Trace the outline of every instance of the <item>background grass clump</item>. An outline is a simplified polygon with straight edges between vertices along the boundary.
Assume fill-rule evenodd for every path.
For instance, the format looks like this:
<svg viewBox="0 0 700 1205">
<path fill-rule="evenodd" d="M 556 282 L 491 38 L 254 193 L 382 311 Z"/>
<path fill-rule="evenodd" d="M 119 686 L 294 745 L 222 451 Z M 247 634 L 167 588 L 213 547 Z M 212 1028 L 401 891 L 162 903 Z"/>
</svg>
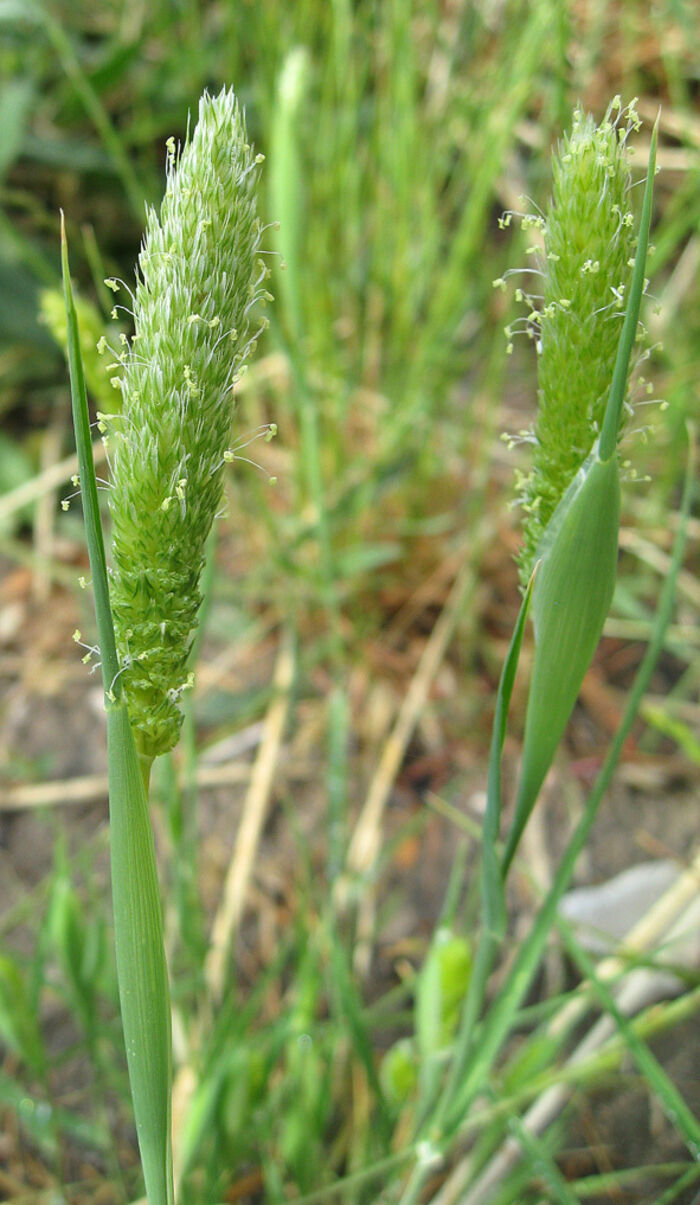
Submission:
<svg viewBox="0 0 700 1205">
<path fill-rule="evenodd" d="M 260 221 L 267 223 L 275 301 L 251 371 L 237 383 L 235 445 L 276 422 L 279 438 L 244 450 L 263 470 L 235 461 L 221 465 L 225 510 L 208 551 L 197 637 L 197 687 L 185 694 L 181 747 L 156 763 L 152 793 L 173 1011 L 175 1165 L 182 1205 L 290 1200 L 519 1202 L 566 1201 L 691 1202 L 699 1187 L 692 1128 L 671 1088 L 696 1112 L 698 968 L 640 901 L 648 927 L 611 972 L 582 948 L 580 932 L 549 913 L 550 954 L 531 954 L 531 995 L 516 1003 L 508 970 L 552 881 L 621 716 L 638 666 L 656 638 L 657 599 L 671 569 L 686 462 L 685 422 L 698 416 L 700 158 L 694 5 L 469 3 L 228 3 L 100 7 L 50 2 L 0 9 L 0 417 L 1 918 L 0 923 L 0 1197 L 12 1201 L 129 1202 L 143 1193 L 123 1052 L 108 904 L 103 743 L 94 685 L 70 638 L 95 639 L 79 505 L 59 506 L 75 487 L 60 320 L 56 210 L 65 209 L 81 324 L 117 347 L 133 330 L 104 279 L 131 280 L 149 206 L 162 198 L 167 139 L 182 143 L 199 95 L 233 85 L 261 166 Z M 580 281 L 620 289 L 629 274 L 652 124 L 662 106 L 646 322 L 652 360 L 638 367 L 620 459 L 632 461 L 640 481 L 623 486 L 619 575 L 604 636 L 512 876 L 511 923 L 487 993 L 470 1081 L 452 1087 L 437 1153 L 428 1129 L 459 1035 L 454 1000 L 468 989 L 479 932 L 479 829 L 496 687 L 519 606 L 519 511 L 509 509 L 514 469 L 528 474 L 530 447 L 504 448 L 501 431 L 532 431 L 543 371 L 559 391 L 558 325 L 596 344 L 601 379 L 573 370 L 565 382 L 597 419 L 620 326 L 613 293 L 603 320 L 550 276 L 522 288 L 546 314 L 539 357 L 529 338 L 503 339 L 522 314 L 507 273 L 536 244 L 552 270 L 572 251 L 554 244 L 555 232 L 498 225 L 503 213 L 542 211 L 558 186 L 556 150 L 578 103 L 584 116 L 570 137 L 586 145 L 614 95 L 637 101 L 642 128 L 629 131 L 630 164 L 609 176 L 610 208 L 583 221 L 619 238 L 610 257 L 581 253 Z M 607 882 L 621 869 L 669 858 L 680 871 L 695 860 L 698 678 L 697 516 L 692 511 L 677 598 L 641 712 L 576 872 L 580 881 Z M 87 379 L 93 415 L 115 439 L 119 394 L 96 353 Z M 507 819 L 521 750 L 526 695 L 517 678 L 502 765 Z M 670 948 L 677 993 L 656 1006 L 643 984 Z M 589 163 L 593 189 L 616 144 L 611 125 Z"/>
</svg>

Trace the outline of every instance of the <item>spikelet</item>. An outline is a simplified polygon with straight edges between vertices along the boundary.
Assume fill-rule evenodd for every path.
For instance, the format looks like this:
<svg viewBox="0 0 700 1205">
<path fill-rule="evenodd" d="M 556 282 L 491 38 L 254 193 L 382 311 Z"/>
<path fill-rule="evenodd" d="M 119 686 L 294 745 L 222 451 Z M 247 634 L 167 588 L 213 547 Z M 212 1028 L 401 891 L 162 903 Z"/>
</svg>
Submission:
<svg viewBox="0 0 700 1205">
<path fill-rule="evenodd" d="M 123 417 L 110 427 L 112 543 L 111 597 L 123 685 L 139 751 L 151 758 L 176 744 L 182 719 L 178 700 L 191 682 L 187 664 L 200 601 L 199 586 L 206 540 L 221 499 L 223 466 L 227 458 L 233 411 L 232 389 L 263 327 L 254 330 L 252 310 L 270 298 L 263 285 L 268 272 L 258 257 L 263 229 L 255 207 L 260 161 L 248 143 L 243 115 L 231 89 L 201 98 L 197 125 L 179 157 L 172 139 L 167 144 L 167 187 L 159 214 L 149 209 L 133 298 L 134 336 L 119 358 L 123 369 L 116 382 L 122 393 Z M 106 282 L 118 293 L 119 282 Z"/>
<path fill-rule="evenodd" d="M 543 300 L 531 313 L 538 342 L 539 410 L 532 438 L 534 445 L 532 470 L 518 485 L 523 512 L 523 548 L 519 559 L 523 586 L 530 576 L 542 536 L 559 502 L 589 454 L 601 426 L 615 361 L 635 245 L 634 223 L 629 201 L 630 175 L 626 136 L 639 125 L 633 104 L 621 113 L 617 97 L 599 126 L 579 109 L 575 110 L 571 132 L 563 139 L 553 160 L 553 194 L 544 219 Z"/>
</svg>

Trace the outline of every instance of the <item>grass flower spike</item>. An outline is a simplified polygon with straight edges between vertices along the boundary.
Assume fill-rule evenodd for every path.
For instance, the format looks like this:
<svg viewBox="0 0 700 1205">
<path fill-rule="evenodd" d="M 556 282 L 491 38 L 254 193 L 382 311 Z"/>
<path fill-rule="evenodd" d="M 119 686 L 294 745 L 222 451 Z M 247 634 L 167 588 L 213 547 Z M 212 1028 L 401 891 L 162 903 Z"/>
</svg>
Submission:
<svg viewBox="0 0 700 1205">
<path fill-rule="evenodd" d="M 539 544 L 558 503 L 588 455 L 601 427 L 619 340 L 635 242 L 633 215 L 629 206 L 631 179 L 626 145 L 628 133 L 639 125 L 633 106 L 622 112 L 616 99 L 599 126 L 590 115 L 576 109 L 571 130 L 553 158 L 553 196 L 544 219 L 529 219 L 543 226 L 545 253 L 543 267 L 543 295 L 541 303 L 525 298 L 532 307 L 530 317 L 538 338 L 539 411 L 534 431 L 534 450 L 532 471 L 519 484 L 524 515 L 521 566 L 524 585 L 531 573 Z"/>
<path fill-rule="evenodd" d="M 540 366 L 541 410 L 537 428 L 535 467 L 529 484 L 527 568 L 534 554 L 537 566 L 531 604 L 535 635 L 535 655 L 527 707 L 522 766 L 513 824 L 506 845 L 503 867 L 506 872 L 564 731 L 601 634 L 612 599 L 616 577 L 620 495 L 618 443 L 632 349 L 637 337 L 651 214 L 652 182 L 655 166 L 656 130 L 653 136 L 633 272 L 629 284 L 605 285 L 601 295 L 588 282 L 607 281 L 603 268 L 584 270 L 589 258 L 602 265 L 607 251 L 616 248 L 616 273 L 623 268 L 623 256 L 616 243 L 630 224 L 615 193 L 625 180 L 624 141 L 607 118 L 598 131 L 578 114 L 572 135 L 556 169 L 557 195 L 544 225 L 556 245 L 554 272 L 560 299 L 544 317 Z M 623 322 L 616 320 L 617 308 L 609 304 L 609 291 L 625 299 Z M 613 206 L 610 231 L 597 215 Z M 591 309 L 587 317 L 574 311 L 586 297 Z M 553 322 L 559 307 L 569 301 L 562 324 Z M 561 274 L 565 262 L 574 270 L 568 279 Z M 581 213 L 587 214 L 591 225 L 581 227 Z M 591 190 L 597 181 L 597 206 Z M 602 232 L 607 242 L 596 242 Z"/>
<path fill-rule="evenodd" d="M 267 272 L 258 257 L 262 228 L 254 203 L 259 160 L 247 144 L 243 119 L 232 91 L 217 96 L 201 98 L 198 122 L 179 159 L 172 141 L 168 148 L 168 181 L 160 215 L 150 210 L 133 301 L 134 336 L 122 335 L 115 364 L 124 409 L 118 416 L 100 415 L 100 428 L 109 425 L 112 475 L 113 571 L 108 581 L 97 494 L 78 320 L 71 286 L 65 230 L 62 223 L 62 262 L 73 412 L 107 716 L 111 857 L 116 959 L 126 1056 L 147 1197 L 150 1205 L 174 1205 L 174 1183 L 171 1141 L 171 1016 L 160 897 L 148 800 L 150 760 L 175 745 L 181 722 L 178 701 L 188 682 L 188 657 L 199 604 L 199 582 L 206 540 L 220 502 L 223 465 L 234 456 L 228 446 L 232 417 L 232 388 L 259 333 L 251 327 L 253 307 L 267 296 L 262 285 Z M 118 294 L 119 281 L 107 284 Z"/>
<path fill-rule="evenodd" d="M 168 183 L 159 214 L 150 209 L 133 300 L 135 334 L 119 358 L 123 369 L 116 382 L 122 391 L 123 414 L 111 433 L 113 564 L 110 591 L 123 684 L 138 750 L 149 759 L 175 746 L 181 725 L 180 698 L 190 683 L 187 665 L 200 599 L 198 584 L 204 560 L 205 542 L 220 503 L 223 465 L 233 458 L 229 445 L 233 409 L 232 388 L 261 330 L 253 327 L 253 308 L 270 297 L 263 286 L 268 271 L 259 257 L 262 229 L 255 200 L 260 161 L 248 143 L 243 117 L 232 91 L 224 90 L 216 97 L 202 96 L 196 129 L 179 156 L 172 139 L 168 144 Z"/>
</svg>

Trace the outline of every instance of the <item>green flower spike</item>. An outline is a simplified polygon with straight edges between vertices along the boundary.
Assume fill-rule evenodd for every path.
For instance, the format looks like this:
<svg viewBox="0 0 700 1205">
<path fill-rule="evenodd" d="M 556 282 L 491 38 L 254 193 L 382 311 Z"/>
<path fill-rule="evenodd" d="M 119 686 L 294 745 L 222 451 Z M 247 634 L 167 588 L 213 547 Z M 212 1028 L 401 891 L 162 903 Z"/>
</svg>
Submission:
<svg viewBox="0 0 700 1205">
<path fill-rule="evenodd" d="M 149 210 L 133 299 L 134 336 L 119 358 L 123 370 L 115 382 L 122 392 L 123 415 L 110 429 L 112 488 L 110 498 L 113 538 L 110 592 L 122 680 L 139 753 L 149 759 L 175 746 L 181 725 L 180 696 L 191 684 L 188 659 L 200 601 L 199 584 L 207 538 L 221 500 L 223 465 L 235 457 L 229 445 L 233 410 L 233 387 L 267 320 L 254 329 L 252 311 L 270 298 L 264 286 L 268 272 L 259 256 L 263 229 L 255 201 L 261 155 L 256 155 L 247 140 L 243 116 L 231 89 L 217 95 L 201 97 L 197 125 L 179 156 L 172 138 L 167 143 L 168 183 L 159 214 Z M 120 282 L 108 281 L 116 292 Z"/>
<path fill-rule="evenodd" d="M 536 431 L 535 468 L 527 488 L 533 501 L 529 509 L 525 564 L 538 563 L 530 604 L 535 634 L 535 654 L 527 708 L 522 766 L 513 824 L 506 845 L 502 871 L 507 871 L 569 718 L 600 636 L 611 602 L 616 578 L 620 493 L 617 444 L 624 405 L 631 352 L 636 341 L 650 224 L 657 135 L 653 134 L 636 255 L 629 289 L 616 271 L 627 262 L 629 222 L 619 192 L 627 178 L 623 136 L 606 119 L 598 129 L 578 114 L 573 132 L 560 154 L 555 173 L 556 190 L 545 224 L 548 261 L 555 246 L 556 291 L 548 265 L 545 285 L 545 305 L 555 307 L 543 320 L 540 367 L 541 409 Z M 609 300 L 609 290 L 627 296 L 622 330 Z M 615 263 L 615 286 L 610 286 L 606 255 Z M 589 258 L 601 264 L 599 271 L 582 271 Z M 601 295 L 589 286 L 602 280 L 607 282 Z M 560 292 L 559 307 L 546 299 Z M 612 206 L 613 219 L 609 224 L 603 212 Z M 571 301 L 559 320 L 563 297 Z M 584 296 L 590 308 L 587 318 L 582 309 Z M 573 275 L 563 276 L 564 263 Z M 602 231 L 608 242 L 598 242 Z"/>
<path fill-rule="evenodd" d="M 639 124 L 632 105 L 622 114 L 616 98 L 600 126 L 580 110 L 575 110 L 571 133 L 565 137 L 553 159 L 553 195 L 544 219 L 529 219 L 544 229 L 543 300 L 533 303 L 530 318 L 538 345 L 539 410 L 532 438 L 534 443 L 533 467 L 529 475 L 520 481 L 520 498 L 525 516 L 520 564 L 524 586 L 530 577 L 542 536 L 560 500 L 589 453 L 601 426 L 621 330 L 635 241 L 632 214 L 629 207 L 631 179 L 626 144 L 628 133 Z"/>
</svg>

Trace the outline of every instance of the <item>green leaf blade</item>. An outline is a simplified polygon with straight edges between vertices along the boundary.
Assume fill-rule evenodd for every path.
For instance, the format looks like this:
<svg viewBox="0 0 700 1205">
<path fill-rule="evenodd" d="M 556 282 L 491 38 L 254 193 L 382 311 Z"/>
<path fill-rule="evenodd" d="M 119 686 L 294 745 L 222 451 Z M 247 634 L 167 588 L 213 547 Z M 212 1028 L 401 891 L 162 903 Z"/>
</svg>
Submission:
<svg viewBox="0 0 700 1205">
<path fill-rule="evenodd" d="M 596 448 L 565 494 L 549 524 L 542 547 L 542 560 L 533 591 L 532 611 L 535 629 L 536 649 L 527 708 L 522 767 L 513 824 L 507 842 L 503 866 L 507 870 L 570 717 L 584 677 L 597 646 L 612 599 L 616 575 L 620 497 L 619 472 L 616 457 L 601 462 Z"/>
</svg>

